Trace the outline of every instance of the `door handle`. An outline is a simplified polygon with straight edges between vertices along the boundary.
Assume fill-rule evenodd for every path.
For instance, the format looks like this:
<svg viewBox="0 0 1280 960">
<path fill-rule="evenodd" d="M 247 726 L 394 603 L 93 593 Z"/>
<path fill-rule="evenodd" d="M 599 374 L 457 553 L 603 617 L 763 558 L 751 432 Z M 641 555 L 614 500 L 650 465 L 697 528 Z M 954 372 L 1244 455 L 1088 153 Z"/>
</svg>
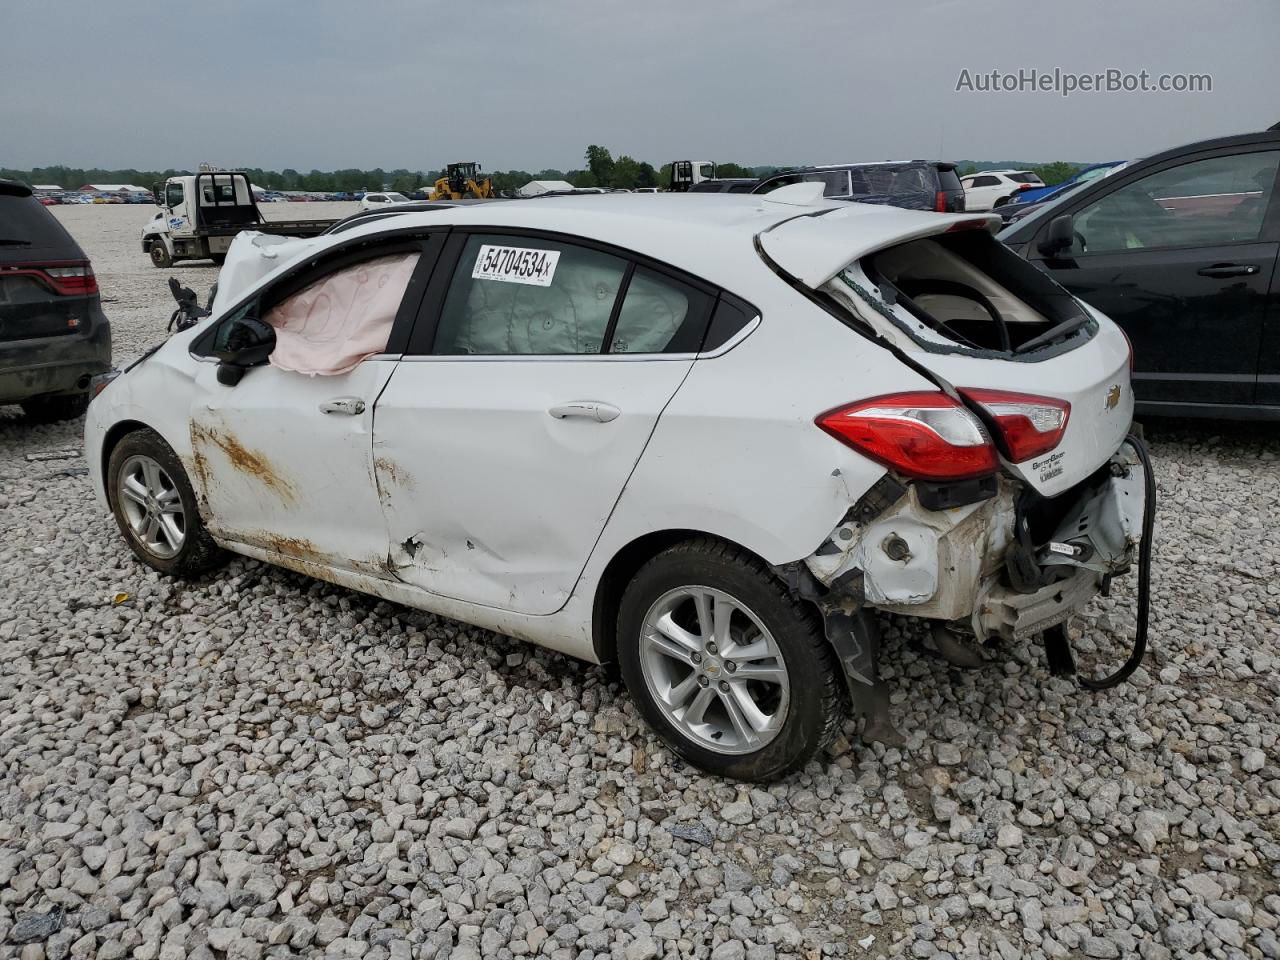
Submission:
<svg viewBox="0 0 1280 960">
<path fill-rule="evenodd" d="M 548 412 L 553 418 L 561 419 L 576 417 L 591 419 L 597 422 L 606 423 L 615 420 L 621 413 L 620 409 L 610 404 L 597 401 L 570 401 L 550 407 Z"/>
<path fill-rule="evenodd" d="M 1240 276 L 1248 276 L 1258 273 L 1259 267 L 1254 264 L 1243 264 L 1221 263 L 1202 268 L 1197 271 L 1198 275 L 1213 278 L 1226 278 Z"/>
<path fill-rule="evenodd" d="M 365 402 L 361 399 L 356 397 L 339 397 L 322 402 L 319 406 L 320 411 L 325 414 L 338 414 L 350 416 L 356 416 L 362 414 L 366 408 Z"/>
</svg>

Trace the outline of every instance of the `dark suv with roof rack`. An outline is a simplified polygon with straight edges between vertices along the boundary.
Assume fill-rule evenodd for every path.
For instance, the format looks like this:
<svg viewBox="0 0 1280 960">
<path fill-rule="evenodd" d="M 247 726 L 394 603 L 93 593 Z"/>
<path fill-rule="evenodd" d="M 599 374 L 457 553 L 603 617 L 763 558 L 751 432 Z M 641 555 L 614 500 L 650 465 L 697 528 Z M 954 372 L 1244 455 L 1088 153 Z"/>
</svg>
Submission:
<svg viewBox="0 0 1280 960">
<path fill-rule="evenodd" d="M 111 337 L 92 267 L 77 243 L 23 183 L 0 179 L 0 405 L 18 403 L 30 419 L 42 423 L 80 416 L 87 407 L 91 378 L 111 367 Z"/>
<path fill-rule="evenodd" d="M 912 161 L 873 162 L 792 168 L 762 180 L 752 193 L 767 193 L 784 186 L 802 182 L 824 182 L 824 196 L 830 198 L 940 212 L 962 212 L 966 209 L 964 191 L 952 162 L 916 160 Z"/>
</svg>

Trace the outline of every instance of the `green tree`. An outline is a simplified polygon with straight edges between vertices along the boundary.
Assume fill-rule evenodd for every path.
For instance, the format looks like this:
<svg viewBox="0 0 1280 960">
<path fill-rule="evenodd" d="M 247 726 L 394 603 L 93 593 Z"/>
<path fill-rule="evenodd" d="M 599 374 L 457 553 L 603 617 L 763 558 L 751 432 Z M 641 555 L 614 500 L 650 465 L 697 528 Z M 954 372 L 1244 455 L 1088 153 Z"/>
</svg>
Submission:
<svg viewBox="0 0 1280 960">
<path fill-rule="evenodd" d="M 587 166 L 596 184 L 605 186 L 611 182 L 614 164 L 610 151 L 606 148 L 591 144 L 586 150 L 585 155 Z"/>
<path fill-rule="evenodd" d="M 749 169 L 738 164 L 734 163 L 717 163 L 716 167 L 717 177 L 722 179 L 739 178 L 750 178 L 752 175 Z"/>
<path fill-rule="evenodd" d="M 626 189 L 633 189 L 637 186 L 640 172 L 640 164 L 633 158 L 623 154 L 614 162 L 609 181 L 609 185 L 615 188 Z"/>
<path fill-rule="evenodd" d="M 1058 184 L 1070 178 L 1079 172 L 1081 168 L 1077 165 L 1061 161 L 1034 166 L 1030 169 L 1039 176 L 1045 184 L 1050 186 Z"/>
</svg>

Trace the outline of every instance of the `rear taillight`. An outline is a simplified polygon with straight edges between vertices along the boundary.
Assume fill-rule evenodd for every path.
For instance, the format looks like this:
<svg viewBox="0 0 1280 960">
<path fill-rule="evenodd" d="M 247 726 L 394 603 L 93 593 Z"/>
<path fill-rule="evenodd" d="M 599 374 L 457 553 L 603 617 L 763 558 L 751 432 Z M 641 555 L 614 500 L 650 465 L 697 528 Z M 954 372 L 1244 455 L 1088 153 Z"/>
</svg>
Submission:
<svg viewBox="0 0 1280 960">
<path fill-rule="evenodd" d="M 43 268 L 44 274 L 48 277 L 55 292 L 70 296 L 80 296 L 98 292 L 98 285 L 93 271 L 88 262 L 71 265 L 47 266 Z"/>
<path fill-rule="evenodd" d="M 935 206 L 934 208 L 936 212 L 946 212 L 946 194 L 942 190 L 935 193 Z"/>
<path fill-rule="evenodd" d="M 1013 463 L 1020 463 L 1054 449 L 1062 439 L 1070 415 L 1070 404 L 1060 399 L 996 390 L 962 388 L 958 391 L 966 398 L 981 407 L 994 424 L 997 440 L 1005 457 Z"/>
<path fill-rule="evenodd" d="M 92 269 L 87 261 L 61 261 L 38 263 L 11 263 L 0 266 L 0 276 L 30 276 L 56 294 L 67 296 L 82 296 L 98 292 L 98 285 Z"/>
<path fill-rule="evenodd" d="M 999 458 L 980 420 L 958 401 L 943 393 L 934 391 L 918 391 L 878 397 L 835 409 L 819 416 L 815 422 L 824 431 L 861 453 L 907 476 L 931 480 L 955 480 L 989 474 L 997 470 Z"/>
</svg>

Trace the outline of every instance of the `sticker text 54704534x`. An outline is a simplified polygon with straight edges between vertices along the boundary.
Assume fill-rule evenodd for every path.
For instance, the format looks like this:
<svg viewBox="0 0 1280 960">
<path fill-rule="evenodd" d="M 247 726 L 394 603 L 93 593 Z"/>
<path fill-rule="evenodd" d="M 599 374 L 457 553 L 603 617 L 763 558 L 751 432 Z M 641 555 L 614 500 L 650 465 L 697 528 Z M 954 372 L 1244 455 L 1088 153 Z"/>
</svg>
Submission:
<svg viewBox="0 0 1280 960">
<path fill-rule="evenodd" d="M 481 246 L 472 271 L 472 278 L 541 286 L 546 287 L 552 283 L 560 252 L 556 251 L 485 244 Z"/>
</svg>

